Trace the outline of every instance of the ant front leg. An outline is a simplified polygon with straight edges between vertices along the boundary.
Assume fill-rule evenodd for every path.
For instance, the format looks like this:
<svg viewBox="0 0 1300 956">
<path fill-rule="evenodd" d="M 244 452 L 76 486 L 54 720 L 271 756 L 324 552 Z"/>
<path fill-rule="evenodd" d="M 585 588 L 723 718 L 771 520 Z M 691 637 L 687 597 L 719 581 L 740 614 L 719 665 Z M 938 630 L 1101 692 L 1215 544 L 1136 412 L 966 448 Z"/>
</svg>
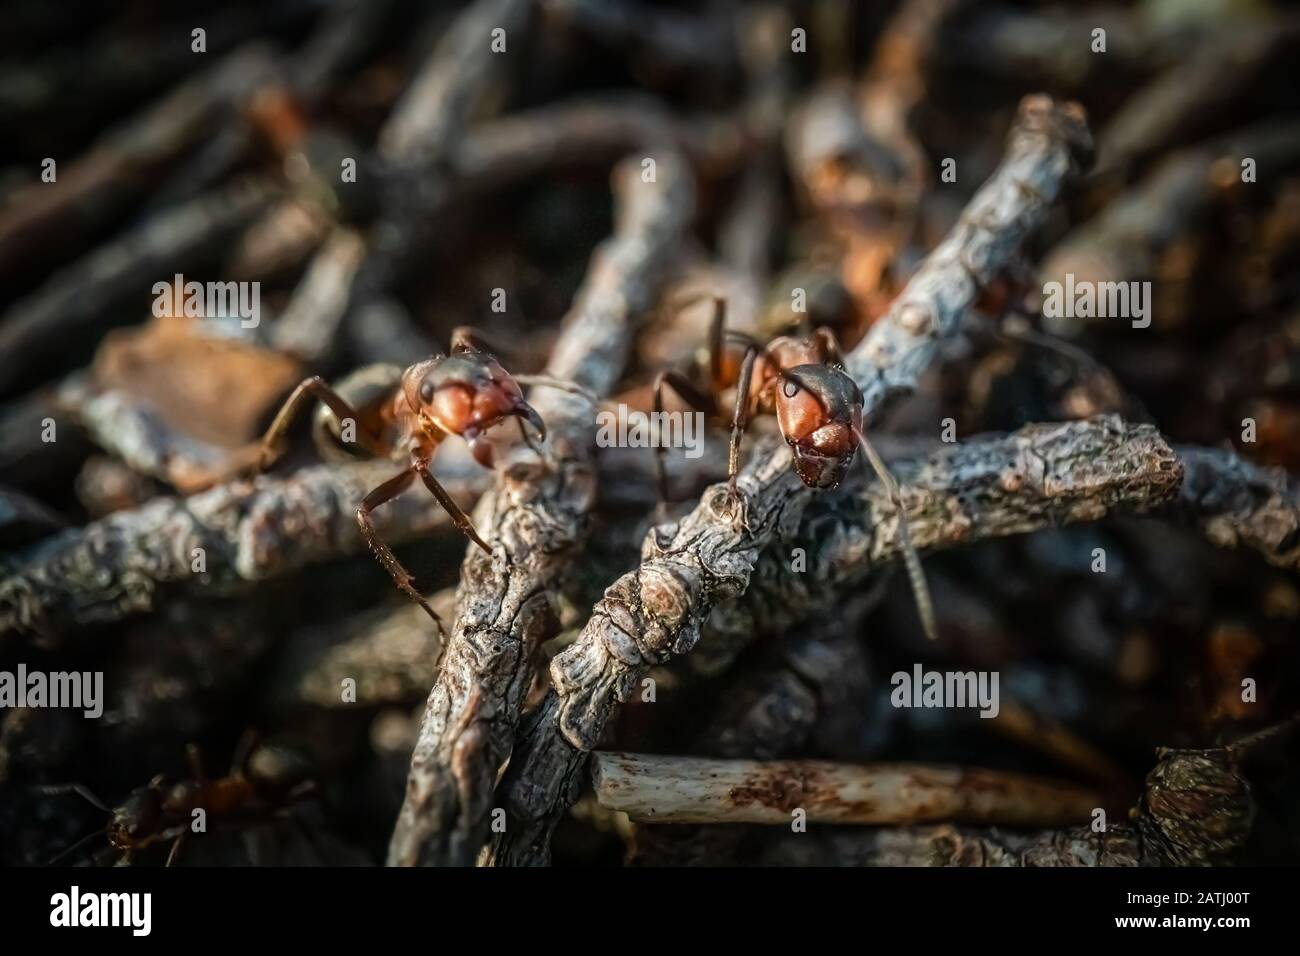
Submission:
<svg viewBox="0 0 1300 956">
<path fill-rule="evenodd" d="M 737 490 L 737 483 L 741 442 L 744 430 L 748 422 L 751 403 L 750 392 L 754 365 L 759 353 L 758 349 L 751 345 L 746 351 L 741 367 L 736 390 L 736 396 L 729 449 L 728 478 L 729 493 L 734 496 Z"/>
<path fill-rule="evenodd" d="M 663 420 L 663 390 L 670 386 L 676 394 L 693 409 L 711 416 L 716 414 L 716 403 L 712 396 L 702 391 L 683 374 L 675 370 L 664 370 L 657 374 L 653 384 L 654 422 L 657 427 Z M 658 499 L 657 514 L 660 524 L 665 520 L 667 503 L 669 495 L 666 459 L 667 450 L 657 433 L 654 442 Z"/>
<path fill-rule="evenodd" d="M 165 867 L 171 867 L 176 865 L 179 859 L 180 854 L 189 831 L 188 829 L 182 828 L 175 838 L 170 849 L 165 863 Z"/>
<path fill-rule="evenodd" d="M 415 468 L 409 468 L 380 485 L 365 496 L 356 514 L 363 537 L 376 559 L 388 572 L 399 589 L 422 607 L 442 631 L 442 621 L 414 586 L 414 578 L 400 562 L 392 551 L 380 538 L 371 519 L 371 514 L 376 508 L 401 494 L 413 483 L 416 473 Z"/>
<path fill-rule="evenodd" d="M 418 474 L 429 490 L 448 513 L 457 527 L 474 543 L 478 545 L 486 553 L 491 555 L 492 549 L 478 534 L 471 520 L 429 470 L 429 460 L 415 459 L 411 466 L 414 474 Z"/>
</svg>

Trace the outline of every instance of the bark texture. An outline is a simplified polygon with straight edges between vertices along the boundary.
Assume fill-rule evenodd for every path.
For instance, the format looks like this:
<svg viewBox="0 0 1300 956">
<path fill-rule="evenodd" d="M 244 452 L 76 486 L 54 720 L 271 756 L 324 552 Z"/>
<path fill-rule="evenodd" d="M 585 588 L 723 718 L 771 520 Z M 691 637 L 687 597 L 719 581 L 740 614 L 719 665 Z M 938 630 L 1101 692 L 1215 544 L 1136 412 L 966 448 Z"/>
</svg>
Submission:
<svg viewBox="0 0 1300 956">
<path fill-rule="evenodd" d="M 557 630 L 552 594 L 587 532 L 597 487 L 591 451 L 595 435 L 594 410 L 586 399 L 550 388 L 536 390 L 532 401 L 547 423 L 549 451 L 545 462 L 526 461 L 504 469 L 495 489 L 482 500 L 474 515 L 477 529 L 495 547 L 491 557 L 473 548 L 464 563 L 457 615 L 442 671 L 430 694 L 413 758 L 405 799 L 390 846 L 389 864 L 472 864 L 485 838 L 497 772 L 511 751 L 522 700 L 531 683 L 535 650 Z M 631 157 L 615 171 L 619 208 L 614 238 L 598 250 L 547 366 L 547 375 L 574 382 L 600 397 L 608 393 L 619 376 L 631 348 L 634 325 L 651 307 L 692 216 L 694 185 L 685 161 L 671 149 L 655 150 L 655 182 L 644 182 L 641 157 Z"/>
<path fill-rule="evenodd" d="M 510 796 L 510 806 L 528 822 L 514 826 L 506 841 L 524 851 L 517 859 L 545 860 L 550 821 L 567 803 L 561 787 L 578 779 L 572 765 L 597 744 L 611 715 L 649 665 L 692 649 L 713 606 L 744 593 L 759 551 L 773 539 L 779 527 L 794 525 L 811 496 L 794 475 L 788 450 L 768 440 L 757 447 L 739 478 L 739 494 L 733 497 L 723 485 L 707 490 L 696 510 L 676 524 L 653 529 L 644 546 L 642 566 L 610 586 L 578 640 L 551 662 L 553 693 L 543 704 L 539 735 L 558 734 L 564 741 L 527 739 L 507 781 L 538 771 L 544 779 L 526 782 Z M 909 392 L 936 355 L 942 341 L 956 333 L 967 307 L 1008 261 L 1027 233 L 1042 221 L 1067 175 L 1088 158 L 1090 143 L 1081 108 L 1036 95 L 1023 100 L 1002 165 L 975 196 L 950 235 L 930 255 L 886 315 L 847 359 L 848 370 L 863 389 L 865 419 L 878 412 L 887 398 Z M 555 728 L 544 718 L 553 711 Z M 516 858 L 513 849 L 500 859 Z"/>
</svg>

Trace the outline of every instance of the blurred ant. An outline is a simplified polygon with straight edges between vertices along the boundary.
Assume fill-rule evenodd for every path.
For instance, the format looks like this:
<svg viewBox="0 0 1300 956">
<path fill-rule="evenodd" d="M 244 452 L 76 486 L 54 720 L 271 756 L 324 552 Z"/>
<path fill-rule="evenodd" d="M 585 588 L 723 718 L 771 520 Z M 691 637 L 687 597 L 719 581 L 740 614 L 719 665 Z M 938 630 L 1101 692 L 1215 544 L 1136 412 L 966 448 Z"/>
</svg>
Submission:
<svg viewBox="0 0 1300 956">
<path fill-rule="evenodd" d="M 544 442 L 547 430 L 541 417 L 523 398 L 519 383 L 577 390 L 577 386 L 539 376 L 511 376 L 484 347 L 481 335 L 467 327 L 458 327 L 452 333 L 449 355 L 436 355 L 402 370 L 396 365 L 377 365 L 358 370 L 334 388 L 315 375 L 301 382 L 287 399 L 260 442 L 255 471 L 267 470 L 282 454 L 285 433 L 306 402 L 317 398 L 322 404 L 313 420 L 313 438 L 325 457 L 337 459 L 339 450 L 357 456 L 347 422 L 355 433 L 355 444 L 371 456 L 405 462 L 408 467 L 367 494 L 355 513 L 366 543 L 400 590 L 419 604 L 441 629 L 441 619 L 414 586 L 414 579 L 376 532 L 370 516 L 375 509 L 406 491 L 418 476 L 472 543 L 492 554 L 466 514 L 431 473 L 430 464 L 440 444 L 452 434 L 465 439 L 475 460 L 489 470 L 494 464 L 493 447 L 483 433 L 510 416 L 519 419 L 520 434 L 534 451 L 539 450 L 523 424 L 530 423 Z"/>
<path fill-rule="evenodd" d="M 237 745 L 228 775 L 213 779 L 207 777 L 197 746 L 186 747 L 191 777 L 167 786 L 163 775 L 154 776 L 146 786 L 135 789 L 118 805 L 112 809 L 81 784 L 38 787 L 39 792 L 50 795 L 74 792 L 110 816 L 104 833 L 112 850 L 123 852 L 120 863 L 129 863 L 133 854 L 171 840 L 166 866 L 174 866 L 191 828 L 194 810 L 201 810 L 216 821 L 243 820 L 268 816 L 275 807 L 284 807 L 317 789 L 301 759 L 285 761 L 283 749 L 258 748 L 256 733 L 246 733 Z M 50 862 L 53 866 L 102 834 L 98 830 L 73 843 Z"/>
<path fill-rule="evenodd" d="M 931 640 L 936 636 L 933 608 L 920 562 L 913 545 L 898 486 L 863 430 L 863 395 L 846 370 L 834 331 L 820 326 L 807 336 L 781 335 L 764 344 L 743 333 L 725 328 L 726 299 L 715 297 L 708 342 L 707 387 L 702 388 L 679 370 L 662 370 L 653 384 L 655 421 L 662 421 L 664 388 L 670 388 L 691 407 L 717 418 L 721 417 L 723 392 L 735 388 L 729 451 L 729 489 L 736 492 L 741 442 L 745 427 L 756 414 L 775 414 L 780 432 L 792 452 L 795 472 L 807 488 L 834 489 L 844 479 L 859 447 L 887 491 L 897 510 L 902 551 L 924 631 Z M 654 442 L 661 517 L 668 497 L 664 443 Z"/>
</svg>

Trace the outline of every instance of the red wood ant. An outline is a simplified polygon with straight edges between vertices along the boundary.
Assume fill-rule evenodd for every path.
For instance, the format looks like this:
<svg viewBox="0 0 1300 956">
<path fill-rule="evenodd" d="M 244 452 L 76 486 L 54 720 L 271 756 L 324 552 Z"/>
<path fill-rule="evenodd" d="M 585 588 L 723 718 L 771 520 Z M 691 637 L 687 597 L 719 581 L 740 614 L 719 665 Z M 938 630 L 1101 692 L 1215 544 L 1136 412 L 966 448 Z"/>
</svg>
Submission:
<svg viewBox="0 0 1300 956">
<path fill-rule="evenodd" d="M 406 468 L 368 493 L 355 513 L 366 543 L 400 590 L 418 603 L 441 628 L 442 621 L 416 588 L 411 575 L 375 531 L 371 518 L 372 511 L 407 490 L 418 476 L 469 540 L 490 554 L 492 550 L 476 531 L 471 520 L 431 473 L 430 464 L 440 444 L 453 434 L 465 439 L 475 460 L 486 469 L 494 466 L 493 447 L 483 433 L 510 416 L 519 419 L 520 432 L 530 447 L 537 448 L 522 423 L 530 423 L 544 442 L 547 430 L 541 417 L 523 398 L 519 383 L 569 388 L 568 384 L 536 376 L 511 376 L 484 347 L 480 335 L 468 327 L 458 327 L 452 333 L 449 355 L 436 355 L 402 370 L 396 366 L 371 366 L 355 373 L 333 388 L 316 375 L 301 382 L 287 399 L 260 442 L 255 470 L 267 470 L 283 453 L 283 439 L 294 418 L 311 398 L 323 403 L 314 420 L 314 438 L 328 458 L 342 450 L 355 457 L 354 445 L 372 456 L 408 463 Z"/>
<path fill-rule="evenodd" d="M 267 816 L 273 807 L 286 805 L 314 791 L 316 785 L 308 776 L 302 760 L 284 761 L 280 752 L 257 747 L 257 734 L 246 733 L 237 745 L 228 774 L 214 779 L 207 776 L 198 749 L 193 744 L 186 748 L 191 777 L 167 786 L 164 775 L 154 776 L 147 785 L 136 789 L 112 809 L 81 784 L 39 787 L 47 795 L 74 792 L 110 816 L 104 831 L 111 849 L 123 852 L 122 862 L 130 862 L 131 855 L 171 840 L 166 866 L 175 865 L 198 810 L 215 821 L 240 820 Z M 75 842 L 51 861 L 51 865 L 61 861 L 101 834 L 97 831 Z M 268 759 L 253 759 L 264 754 Z"/>
<path fill-rule="evenodd" d="M 912 543 L 898 485 L 867 438 L 863 426 L 863 397 L 857 384 L 845 370 L 839 344 L 832 330 L 821 326 L 807 336 L 781 335 L 764 345 L 748 335 L 725 329 L 726 302 L 717 296 L 709 333 L 708 388 L 698 387 L 690 377 L 677 370 L 663 370 L 654 378 L 654 420 L 662 422 L 664 388 L 671 387 L 688 405 L 711 416 L 720 417 L 723 392 L 735 389 L 729 452 L 729 487 L 735 494 L 743 430 L 756 414 L 773 414 L 792 454 L 795 473 L 808 488 L 835 489 L 847 474 L 859 447 L 889 494 L 897 510 L 903 555 L 925 633 L 933 640 L 936 635 L 933 607 L 918 556 Z M 668 496 L 664 443 L 655 441 L 655 451 L 661 513 Z"/>
</svg>

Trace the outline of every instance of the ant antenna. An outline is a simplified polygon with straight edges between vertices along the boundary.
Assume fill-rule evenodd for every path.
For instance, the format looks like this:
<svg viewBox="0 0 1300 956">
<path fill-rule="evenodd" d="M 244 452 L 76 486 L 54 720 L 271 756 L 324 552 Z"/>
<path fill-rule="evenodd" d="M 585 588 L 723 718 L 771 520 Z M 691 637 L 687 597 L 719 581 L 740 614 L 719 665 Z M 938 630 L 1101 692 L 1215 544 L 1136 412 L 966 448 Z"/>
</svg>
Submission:
<svg viewBox="0 0 1300 956">
<path fill-rule="evenodd" d="M 898 484 L 875 449 L 862 430 L 854 425 L 853 430 L 866 457 L 878 478 L 885 487 L 897 511 L 898 517 L 898 535 L 906 569 L 923 629 L 929 640 L 937 640 L 937 630 L 933 606 L 928 586 L 920 560 L 911 539 L 909 523 L 904 509 Z"/>
<path fill-rule="evenodd" d="M 56 866 L 69 857 L 96 839 L 103 837 L 104 833 L 103 829 L 97 829 L 78 839 L 72 844 L 60 852 L 46 863 L 47 866 Z"/>
<path fill-rule="evenodd" d="M 579 396 L 594 406 L 599 406 L 602 402 L 592 391 L 572 381 L 558 379 L 543 375 L 521 374 L 515 374 L 511 376 L 518 384 L 533 387 L 550 387 Z"/>
<path fill-rule="evenodd" d="M 94 807 L 106 813 L 112 813 L 111 809 L 91 791 L 83 785 L 78 783 L 71 784 L 43 785 L 35 787 L 36 791 L 44 795 L 51 796 L 61 795 L 65 793 L 74 793 L 80 796 Z"/>
</svg>

